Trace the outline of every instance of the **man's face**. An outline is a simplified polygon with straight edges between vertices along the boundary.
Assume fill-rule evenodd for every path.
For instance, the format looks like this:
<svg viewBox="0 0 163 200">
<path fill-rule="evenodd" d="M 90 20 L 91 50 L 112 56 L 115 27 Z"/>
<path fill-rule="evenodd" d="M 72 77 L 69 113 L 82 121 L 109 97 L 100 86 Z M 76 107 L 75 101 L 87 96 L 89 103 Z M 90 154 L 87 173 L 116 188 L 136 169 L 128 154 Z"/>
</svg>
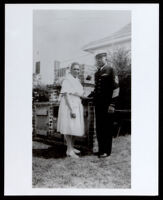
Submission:
<svg viewBox="0 0 163 200">
<path fill-rule="evenodd" d="M 97 67 L 103 67 L 101 66 L 105 65 L 107 59 L 104 55 L 103 57 L 97 58 L 96 59 L 96 63 Z"/>
</svg>

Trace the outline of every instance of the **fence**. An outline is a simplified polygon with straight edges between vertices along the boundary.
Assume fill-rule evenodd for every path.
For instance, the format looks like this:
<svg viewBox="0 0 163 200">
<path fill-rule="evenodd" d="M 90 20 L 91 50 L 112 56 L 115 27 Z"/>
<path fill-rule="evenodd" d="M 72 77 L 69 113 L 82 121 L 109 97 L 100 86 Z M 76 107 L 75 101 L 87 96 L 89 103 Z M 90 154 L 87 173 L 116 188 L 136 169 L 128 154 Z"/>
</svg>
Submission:
<svg viewBox="0 0 163 200">
<path fill-rule="evenodd" d="M 33 105 L 33 134 L 34 138 L 37 136 L 42 136 L 46 139 L 49 139 L 54 140 L 57 142 L 64 142 L 64 140 L 63 135 L 57 132 L 57 128 L 56 130 L 57 124 L 58 110 L 59 106 L 58 103 L 52 102 L 34 102 Z M 82 138 L 77 138 L 76 142 L 84 147 L 90 151 L 92 151 L 96 152 L 97 150 L 97 142 L 96 135 L 95 118 L 94 107 L 92 103 L 88 102 L 84 104 L 84 110 L 85 130 L 85 134 Z M 121 134 L 130 134 L 131 132 L 131 126 L 130 128 L 131 122 L 131 114 L 130 110 L 115 110 L 117 111 L 113 114 L 114 122 L 114 135 L 112 136 L 118 136 Z"/>
<path fill-rule="evenodd" d="M 48 138 L 61 142 L 63 142 L 63 135 L 62 135 L 56 131 L 57 123 L 58 110 L 59 106 L 57 103 L 51 102 L 34 102 L 33 105 L 33 135 L 34 137 L 39 136 L 44 136 L 44 138 Z M 93 151 L 94 143 L 96 143 L 95 131 L 94 114 L 94 108 L 92 104 L 93 103 L 88 103 L 84 105 L 84 111 L 85 131 L 85 135 L 82 137 L 77 139 L 77 143 L 81 144 L 86 148 Z"/>
</svg>

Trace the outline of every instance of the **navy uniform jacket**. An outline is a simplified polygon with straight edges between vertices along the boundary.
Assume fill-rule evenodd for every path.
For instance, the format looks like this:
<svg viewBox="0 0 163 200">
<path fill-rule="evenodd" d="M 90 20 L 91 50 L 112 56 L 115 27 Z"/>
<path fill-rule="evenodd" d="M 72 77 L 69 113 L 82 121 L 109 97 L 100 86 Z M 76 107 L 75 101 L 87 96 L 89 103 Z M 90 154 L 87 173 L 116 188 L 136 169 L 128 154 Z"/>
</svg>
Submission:
<svg viewBox="0 0 163 200">
<path fill-rule="evenodd" d="M 115 102 L 119 94 L 119 83 L 117 74 L 116 70 L 112 67 L 108 65 L 105 65 L 105 66 L 98 70 L 95 74 L 95 87 L 94 92 L 89 96 L 93 96 L 95 105 L 96 104 L 105 105 L 109 106 L 111 104 L 115 104 Z"/>
</svg>

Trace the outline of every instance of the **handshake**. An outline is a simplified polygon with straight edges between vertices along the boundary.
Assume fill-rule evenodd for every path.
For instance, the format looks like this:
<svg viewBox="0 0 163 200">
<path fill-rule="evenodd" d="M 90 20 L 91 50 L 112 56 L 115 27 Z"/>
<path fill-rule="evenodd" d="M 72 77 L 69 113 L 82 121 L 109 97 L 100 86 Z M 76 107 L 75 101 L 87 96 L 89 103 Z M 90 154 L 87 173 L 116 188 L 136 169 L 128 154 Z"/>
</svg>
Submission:
<svg viewBox="0 0 163 200">
<path fill-rule="evenodd" d="M 75 96 L 77 96 L 81 98 L 81 99 L 90 100 L 94 98 L 90 97 L 89 98 L 89 94 L 88 96 L 80 95 L 80 94 L 76 92 L 72 94 Z"/>
</svg>

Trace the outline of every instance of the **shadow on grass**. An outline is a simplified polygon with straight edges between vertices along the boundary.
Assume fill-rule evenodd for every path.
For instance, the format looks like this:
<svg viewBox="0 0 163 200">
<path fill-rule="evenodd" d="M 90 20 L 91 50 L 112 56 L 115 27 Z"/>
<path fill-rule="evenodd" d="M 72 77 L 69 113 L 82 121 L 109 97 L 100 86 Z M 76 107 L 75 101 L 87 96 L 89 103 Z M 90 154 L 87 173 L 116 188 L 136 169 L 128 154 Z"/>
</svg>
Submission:
<svg viewBox="0 0 163 200">
<path fill-rule="evenodd" d="M 33 148 L 33 157 L 37 157 L 46 159 L 53 158 L 65 158 L 66 156 L 66 152 L 67 148 L 66 145 L 63 144 L 63 142 L 55 142 L 52 140 L 50 141 L 42 138 L 38 138 L 33 141 L 34 143 L 37 142 L 42 143 L 40 144 L 50 145 L 50 146 L 46 148 L 36 147 L 38 148 Z M 82 152 L 81 153 L 77 155 L 81 156 L 79 157 L 92 154 L 92 152 L 88 149 L 78 145 L 74 147 L 78 149 Z"/>
<path fill-rule="evenodd" d="M 46 149 L 33 149 L 33 157 L 38 157 L 46 159 L 53 158 L 62 158 L 66 157 L 66 147 L 64 146 L 60 146 L 56 145 L 58 146 L 49 147 Z"/>
</svg>

